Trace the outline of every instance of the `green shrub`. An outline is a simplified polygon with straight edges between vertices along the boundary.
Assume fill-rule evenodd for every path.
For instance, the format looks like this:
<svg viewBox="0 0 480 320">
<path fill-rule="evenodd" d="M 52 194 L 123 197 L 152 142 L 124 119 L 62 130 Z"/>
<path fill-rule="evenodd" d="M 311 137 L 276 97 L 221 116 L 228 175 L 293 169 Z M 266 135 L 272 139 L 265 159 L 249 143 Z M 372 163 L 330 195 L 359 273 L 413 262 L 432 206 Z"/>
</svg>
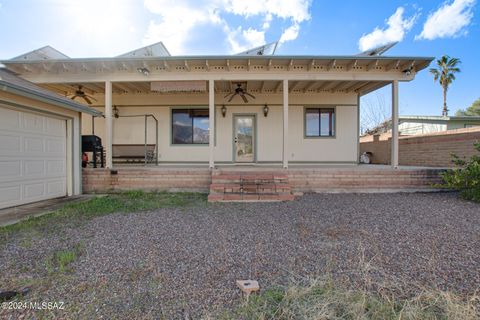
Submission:
<svg viewBox="0 0 480 320">
<path fill-rule="evenodd" d="M 442 178 L 445 184 L 445 187 L 460 191 L 461 195 L 466 199 L 480 202 L 480 155 L 474 155 L 467 161 L 459 158 L 456 154 L 452 154 L 453 159 L 452 162 L 458 167 L 442 173 Z M 473 144 L 475 149 L 480 152 L 480 143 Z"/>
</svg>

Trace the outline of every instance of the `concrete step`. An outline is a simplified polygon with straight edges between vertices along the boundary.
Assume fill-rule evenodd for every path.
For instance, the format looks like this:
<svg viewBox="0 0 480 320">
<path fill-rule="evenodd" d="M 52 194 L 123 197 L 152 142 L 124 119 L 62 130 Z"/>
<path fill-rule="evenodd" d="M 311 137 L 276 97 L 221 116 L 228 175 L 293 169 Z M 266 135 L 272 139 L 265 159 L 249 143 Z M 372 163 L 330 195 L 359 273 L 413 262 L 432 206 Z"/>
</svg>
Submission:
<svg viewBox="0 0 480 320">
<path fill-rule="evenodd" d="M 219 172 L 217 171 L 212 173 L 212 182 L 210 186 L 210 194 L 208 198 L 210 202 L 226 201 L 230 202 L 235 201 L 289 201 L 294 199 L 288 179 L 288 175 L 284 172 L 244 171 L 246 172 L 230 171 L 225 171 Z"/>
<path fill-rule="evenodd" d="M 245 194 L 233 193 L 231 194 L 211 194 L 207 197 L 209 202 L 238 202 L 273 201 L 290 201 L 294 200 L 295 196 L 291 194 Z"/>
</svg>

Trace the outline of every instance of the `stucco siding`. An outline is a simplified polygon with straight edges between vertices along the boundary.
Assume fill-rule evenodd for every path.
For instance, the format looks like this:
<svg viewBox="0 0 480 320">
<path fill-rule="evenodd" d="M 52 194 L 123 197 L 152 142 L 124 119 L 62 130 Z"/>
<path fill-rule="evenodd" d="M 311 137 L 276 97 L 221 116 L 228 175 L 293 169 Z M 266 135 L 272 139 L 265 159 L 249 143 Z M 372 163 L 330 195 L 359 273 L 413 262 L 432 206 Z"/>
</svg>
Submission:
<svg viewBox="0 0 480 320">
<path fill-rule="evenodd" d="M 358 146 L 358 111 L 356 95 L 343 95 L 331 94 L 315 98 L 306 99 L 302 96 L 292 97 L 294 102 L 310 102 L 299 104 L 293 104 L 289 106 L 289 143 L 288 160 L 294 162 L 357 162 Z M 233 159 L 233 121 L 235 115 L 254 115 L 256 120 L 255 131 L 256 135 L 255 140 L 256 161 L 262 163 L 281 162 L 283 151 L 283 107 L 277 96 L 273 96 L 268 102 L 269 112 L 266 118 L 263 113 L 264 104 L 250 105 L 226 105 L 227 111 L 224 118 L 221 112 L 221 104 L 216 104 L 215 125 L 215 163 L 231 163 Z M 206 104 L 191 103 L 189 105 L 169 106 L 170 105 L 119 107 L 120 115 L 147 114 L 152 114 L 158 119 L 159 127 L 158 137 L 159 143 L 159 162 L 208 162 L 209 156 L 209 150 L 208 145 L 172 145 L 171 140 L 171 108 L 208 108 Z M 305 105 L 313 105 L 335 107 L 336 111 L 335 118 L 336 132 L 335 137 L 327 138 L 304 138 L 304 109 Z M 121 118 L 113 118 L 113 144 L 144 144 L 145 122 L 144 117 L 136 118 Z M 155 143 L 155 122 L 149 117 L 148 122 L 148 138 L 147 143 Z M 104 118 L 95 118 L 95 134 L 104 139 Z M 82 120 L 83 126 L 82 130 L 83 134 L 91 134 L 91 116 L 84 115 Z M 102 113 L 104 108 L 98 108 Z M 257 97 L 256 101 L 262 101 Z"/>
</svg>

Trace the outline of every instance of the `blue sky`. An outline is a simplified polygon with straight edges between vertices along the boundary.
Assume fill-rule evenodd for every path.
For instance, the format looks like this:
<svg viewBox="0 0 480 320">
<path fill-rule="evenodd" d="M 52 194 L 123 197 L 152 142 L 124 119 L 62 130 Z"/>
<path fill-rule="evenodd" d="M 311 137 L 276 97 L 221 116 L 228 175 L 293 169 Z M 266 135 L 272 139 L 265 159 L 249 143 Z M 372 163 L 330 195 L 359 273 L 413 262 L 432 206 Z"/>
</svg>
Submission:
<svg viewBox="0 0 480 320">
<path fill-rule="evenodd" d="M 157 41 L 163 41 L 172 54 L 225 54 L 238 52 L 265 42 L 281 40 L 281 44 L 277 51 L 277 55 L 353 54 L 372 46 L 394 40 L 400 42 L 387 55 L 428 56 L 438 57 L 444 54 L 460 58 L 462 72 L 450 88 L 448 102 L 451 115 L 459 108 L 465 108 L 480 96 L 480 45 L 479 6 L 476 0 L 454 0 L 440 1 L 428 0 L 408 1 L 346 0 L 342 1 L 300 0 L 174 0 L 85 0 L 81 1 L 57 0 L 0 0 L 0 59 L 7 59 L 49 44 L 71 57 L 114 56 Z M 400 113 L 405 114 L 441 115 L 442 95 L 440 86 L 434 82 L 427 70 L 418 74 L 414 82 L 400 84 Z M 391 91 L 387 88 L 363 99 L 364 104 L 374 104 L 383 101 L 389 109 Z"/>
</svg>

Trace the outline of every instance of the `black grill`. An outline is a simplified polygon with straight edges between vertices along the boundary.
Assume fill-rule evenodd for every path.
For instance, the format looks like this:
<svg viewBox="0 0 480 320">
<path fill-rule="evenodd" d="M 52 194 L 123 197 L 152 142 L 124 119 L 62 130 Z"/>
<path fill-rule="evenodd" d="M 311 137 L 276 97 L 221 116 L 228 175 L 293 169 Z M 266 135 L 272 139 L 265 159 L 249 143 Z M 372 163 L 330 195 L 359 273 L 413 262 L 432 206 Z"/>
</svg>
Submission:
<svg viewBox="0 0 480 320">
<path fill-rule="evenodd" d="M 83 135 L 82 138 L 82 153 L 88 152 L 92 152 L 93 153 L 92 160 L 93 167 L 96 168 L 97 166 L 97 161 L 100 160 L 101 166 L 103 169 L 104 165 L 104 149 L 102 145 L 101 138 L 95 135 Z"/>
</svg>

